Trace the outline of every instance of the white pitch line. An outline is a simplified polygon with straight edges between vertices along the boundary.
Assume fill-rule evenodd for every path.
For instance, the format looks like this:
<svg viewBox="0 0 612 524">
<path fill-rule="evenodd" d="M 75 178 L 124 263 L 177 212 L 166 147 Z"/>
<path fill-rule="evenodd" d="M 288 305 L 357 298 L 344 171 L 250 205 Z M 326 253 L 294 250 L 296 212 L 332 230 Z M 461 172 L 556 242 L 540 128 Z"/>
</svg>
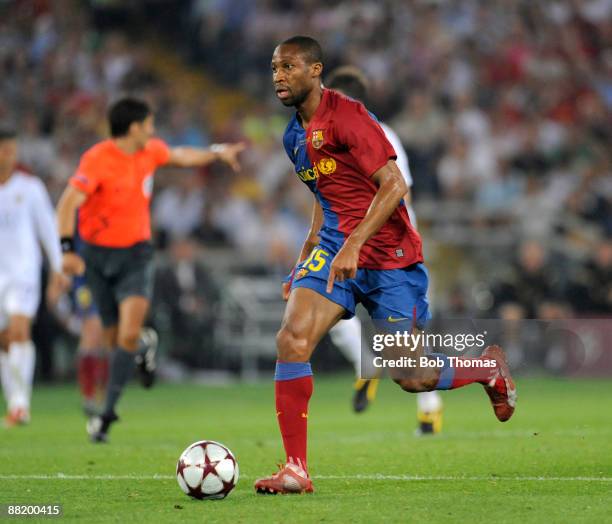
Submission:
<svg viewBox="0 0 612 524">
<path fill-rule="evenodd" d="M 496 476 L 436 476 L 402 475 L 362 474 L 354 475 L 313 475 L 314 480 L 359 480 L 382 481 L 506 481 L 547 481 L 594 482 L 612 482 L 612 477 L 586 477 L 582 476 L 570 477 L 519 476 L 512 477 Z M 176 478 L 172 475 L 71 475 L 59 473 L 55 475 L 0 475 L 0 480 L 172 480 Z M 241 476 L 242 479 L 249 480 L 250 476 Z"/>
<path fill-rule="evenodd" d="M 313 476 L 314 479 L 329 480 L 387 480 L 410 481 L 564 481 L 587 482 L 612 482 L 612 477 L 558 477 L 526 476 L 509 477 L 499 476 L 471 476 L 467 477 L 457 476 L 430 476 L 408 475 L 380 475 L 376 474 L 368 475 L 327 475 Z"/>
<path fill-rule="evenodd" d="M 27 475 L 0 475 L 0 480 L 168 480 L 176 478 L 170 475 L 95 475 L 78 475 L 58 473 L 54 475 L 37 474 Z"/>
</svg>

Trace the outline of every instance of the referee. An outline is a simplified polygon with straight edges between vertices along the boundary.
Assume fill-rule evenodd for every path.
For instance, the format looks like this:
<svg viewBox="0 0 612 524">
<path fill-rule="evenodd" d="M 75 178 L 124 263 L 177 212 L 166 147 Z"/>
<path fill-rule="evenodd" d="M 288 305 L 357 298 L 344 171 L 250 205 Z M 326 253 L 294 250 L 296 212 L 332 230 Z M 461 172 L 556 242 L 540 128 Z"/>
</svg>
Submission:
<svg viewBox="0 0 612 524">
<path fill-rule="evenodd" d="M 104 409 L 101 415 L 91 420 L 88 429 L 92 442 L 106 442 L 110 425 L 118 419 L 115 408 L 122 391 L 132 374 L 139 349 L 140 332 L 148 312 L 152 290 L 153 270 L 153 247 L 151 243 L 150 204 L 155 168 L 166 165 L 185 167 L 205 166 L 218 160 L 227 163 L 235 170 L 239 169 L 238 155 L 245 147 L 243 143 L 215 145 L 208 149 L 185 147 L 169 148 L 162 140 L 155 138 L 154 116 L 146 102 L 135 98 L 122 98 L 112 105 L 108 113 L 111 138 L 97 143 L 83 154 L 76 172 L 70 179 L 57 207 L 59 230 L 63 255 L 62 270 L 69 275 L 84 274 L 99 309 L 104 328 L 104 341 L 112 351 L 109 381 Z M 82 256 L 76 253 L 74 243 L 75 217 L 78 210 L 78 234 L 83 241 Z M 154 362 L 146 353 L 139 358 L 143 372 L 154 372 Z"/>
</svg>

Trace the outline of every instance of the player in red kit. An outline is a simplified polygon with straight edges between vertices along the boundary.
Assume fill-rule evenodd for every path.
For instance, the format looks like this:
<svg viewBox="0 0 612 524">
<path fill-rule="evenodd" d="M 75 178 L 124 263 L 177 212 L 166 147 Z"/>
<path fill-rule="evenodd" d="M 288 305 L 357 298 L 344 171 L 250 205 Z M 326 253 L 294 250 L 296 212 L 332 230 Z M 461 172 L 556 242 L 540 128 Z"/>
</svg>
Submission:
<svg viewBox="0 0 612 524">
<path fill-rule="evenodd" d="M 309 359 L 318 342 L 340 319 L 353 317 L 357 303 L 361 303 L 375 322 L 395 332 L 401 325 L 422 330 L 430 316 L 427 299 L 428 276 L 423 261 L 420 235 L 412 228 L 403 200 L 407 186 L 395 162 L 396 154 L 377 121 L 361 103 L 321 86 L 323 59 L 320 45 L 310 37 L 296 36 L 285 41 L 274 50 L 271 64 L 274 88 L 282 105 L 295 107 L 297 111 L 285 130 L 284 146 L 298 176 L 314 194 L 312 222 L 291 282 L 285 286 L 284 293 L 288 300 L 280 331 L 277 336 L 277 362 L 275 376 L 276 411 L 286 454 L 286 463 L 276 474 L 255 481 L 255 490 L 260 493 L 301 493 L 314 491 L 307 464 L 307 430 L 308 404 L 314 387 Z M 426 354 L 421 346 L 411 354 L 417 360 L 432 358 L 442 365 L 411 368 L 393 379 L 405 390 L 411 392 L 451 389 L 476 382 L 484 386 L 499 420 L 506 421 L 513 414 L 516 395 L 503 352 L 498 346 L 488 346 L 479 359 L 495 360 L 494 368 L 452 367 L 450 358 L 439 354 Z"/>
</svg>

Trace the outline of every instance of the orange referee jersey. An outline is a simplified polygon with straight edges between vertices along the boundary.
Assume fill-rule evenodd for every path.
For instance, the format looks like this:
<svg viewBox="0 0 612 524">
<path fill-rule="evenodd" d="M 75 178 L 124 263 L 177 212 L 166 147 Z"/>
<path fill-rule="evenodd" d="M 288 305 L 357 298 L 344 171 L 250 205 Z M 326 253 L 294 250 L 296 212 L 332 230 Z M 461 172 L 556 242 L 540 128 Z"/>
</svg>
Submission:
<svg viewBox="0 0 612 524">
<path fill-rule="evenodd" d="M 161 139 L 150 139 L 143 149 L 133 154 L 128 154 L 123 151 L 111 140 L 101 141 L 83 154 L 78 169 L 69 181 L 70 185 L 87 194 L 88 198 L 79 209 L 79 220 L 78 227 L 80 237 L 88 243 L 108 247 L 126 247 L 151 239 L 150 210 L 150 202 L 153 185 L 153 176 L 156 168 L 168 162 L 170 155 L 169 147 Z"/>
</svg>

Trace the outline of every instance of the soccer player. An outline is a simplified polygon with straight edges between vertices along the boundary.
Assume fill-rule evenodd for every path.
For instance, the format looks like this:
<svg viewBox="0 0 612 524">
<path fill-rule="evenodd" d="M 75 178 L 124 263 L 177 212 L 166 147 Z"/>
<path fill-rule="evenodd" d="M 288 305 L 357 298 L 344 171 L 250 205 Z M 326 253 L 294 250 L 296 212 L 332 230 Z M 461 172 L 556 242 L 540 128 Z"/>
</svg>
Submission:
<svg viewBox="0 0 612 524">
<path fill-rule="evenodd" d="M 73 278 L 71 291 L 72 313 L 80 322 L 80 333 L 77 351 L 77 377 L 82 400 L 83 411 L 86 417 L 94 417 L 99 411 L 99 401 L 105 395 L 108 378 L 108 362 L 109 352 L 104 345 L 103 328 L 102 323 L 90 289 L 83 274 Z M 140 349 L 135 360 L 141 383 L 146 388 L 153 386 L 155 355 L 159 337 L 153 328 L 143 327 L 140 334 Z M 75 241 L 77 254 L 81 243 L 76 234 Z M 145 354 L 151 364 L 146 365 Z"/>
<path fill-rule="evenodd" d="M 62 266 L 67 275 L 78 275 L 84 273 L 103 322 L 105 345 L 113 349 L 110 363 L 108 388 L 103 413 L 87 424 L 92 442 L 105 442 L 112 423 L 118 420 L 115 409 L 123 389 L 131 377 L 136 358 L 140 359 L 144 372 L 154 372 L 154 362 L 149 351 L 140 347 L 140 333 L 148 311 L 152 288 L 153 258 L 149 209 L 155 169 L 164 165 L 184 167 L 204 166 L 218 160 L 227 163 L 235 170 L 239 169 L 238 156 L 245 144 L 220 144 L 207 149 L 188 147 L 169 148 L 162 140 L 154 138 L 154 117 L 147 103 L 135 98 L 126 97 L 119 100 L 110 107 L 108 114 L 111 138 L 98 143 L 85 152 L 59 203 L 57 212 L 63 257 Z M 83 243 L 82 256 L 76 253 L 74 248 L 75 214 L 79 212 L 78 231 Z"/>
<path fill-rule="evenodd" d="M 80 334 L 77 352 L 77 374 L 83 405 L 83 411 L 87 417 L 92 417 L 98 412 L 97 400 L 105 389 L 108 375 L 108 355 L 103 343 L 103 330 L 101 320 L 90 289 L 87 285 L 84 275 L 74 276 L 71 292 L 74 313 L 81 321 Z"/>
<path fill-rule="evenodd" d="M 378 379 L 361 378 L 361 322 L 355 315 L 352 319 L 339 321 L 330 331 L 330 335 L 334 343 L 355 367 L 357 378 L 354 388 L 353 408 L 357 413 L 365 410 L 370 402 L 375 398 L 378 384 Z M 366 104 L 368 89 L 368 82 L 365 76 L 358 68 L 351 66 L 343 66 L 332 71 L 326 78 L 325 86 Z M 442 401 L 437 390 L 417 393 L 417 435 L 425 435 L 437 433 L 441 430 L 442 422 Z M 413 182 L 409 167 L 407 155 L 397 134 L 384 122 L 379 123 L 397 156 L 396 161 L 397 166 L 405 180 L 408 190 L 403 199 L 407 209 L 411 224 L 416 230 L 416 220 L 414 211 L 411 204 L 411 187 Z"/>
<path fill-rule="evenodd" d="M 40 297 L 42 258 L 40 245 L 42 245 L 50 266 L 50 276 L 47 292 L 48 301 L 56 301 L 68 283 L 61 273 L 61 255 L 53 208 L 43 183 L 37 178 L 16 169 L 18 153 L 17 135 L 13 130 L 1 129 L 0 134 L 0 377 L 8 410 L 4 425 L 10 426 L 29 423 L 31 394 L 35 363 L 35 350 L 31 337 L 31 324 L 39 305 Z"/>
<path fill-rule="evenodd" d="M 427 273 L 423 264 L 420 236 L 411 226 L 403 200 L 407 186 L 395 162 L 396 154 L 379 125 L 361 103 L 321 86 L 323 60 L 321 46 L 310 37 L 296 36 L 281 43 L 274 51 L 271 64 L 273 82 L 277 98 L 286 106 L 295 107 L 297 111 L 285 130 L 284 146 L 298 176 L 314 194 L 312 225 L 302 251 L 303 262 L 297 267 L 277 341 L 277 361 L 275 377 L 276 411 L 286 455 L 286 463 L 276 474 L 255 481 L 255 490 L 261 493 L 301 493 L 314 491 L 307 467 L 307 433 L 308 405 L 313 389 L 310 357 L 318 342 L 341 318 L 353 316 L 356 302 L 361 302 L 372 318 L 393 333 L 401 324 L 423 328 L 429 316 L 427 297 Z M 480 358 L 493 363 L 494 368 L 451 366 L 452 359 L 443 355 L 425 355 L 422 346 L 414 349 L 416 360 L 433 358 L 440 366 L 406 368 L 404 374 L 392 377 L 405 391 L 414 392 L 457 388 L 477 381 L 485 387 L 498 420 L 508 420 L 514 411 L 515 390 L 503 352 L 498 346 L 488 346 Z"/>
</svg>

